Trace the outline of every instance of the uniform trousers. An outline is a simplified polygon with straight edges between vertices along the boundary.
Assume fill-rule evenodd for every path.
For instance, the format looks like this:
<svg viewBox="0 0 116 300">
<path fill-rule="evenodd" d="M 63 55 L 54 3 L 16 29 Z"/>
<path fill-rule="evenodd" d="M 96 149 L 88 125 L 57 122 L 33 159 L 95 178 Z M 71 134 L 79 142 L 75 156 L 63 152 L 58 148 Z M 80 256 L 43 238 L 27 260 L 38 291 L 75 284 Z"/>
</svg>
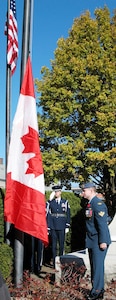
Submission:
<svg viewBox="0 0 116 300">
<path fill-rule="evenodd" d="M 51 229 L 52 246 L 53 264 L 55 269 L 55 258 L 57 255 L 57 241 L 59 245 L 59 256 L 63 255 L 64 249 L 65 233 L 65 229 L 61 230 L 57 230 Z"/>
<path fill-rule="evenodd" d="M 91 293 L 99 293 L 99 292 L 104 290 L 104 262 L 107 251 L 107 249 L 103 250 L 102 251 L 99 247 L 99 245 L 97 245 L 93 248 L 88 249 L 90 263 L 91 269 L 91 277 L 92 289 Z"/>
<path fill-rule="evenodd" d="M 32 237 L 32 249 L 31 264 L 31 269 L 33 273 L 36 267 L 37 270 L 35 271 L 39 272 L 41 269 L 43 257 L 43 244 L 41 240 L 34 237 Z M 36 260 L 35 253 L 37 249 L 37 262 Z M 37 244 L 37 245 L 34 244 L 38 243 Z"/>
</svg>

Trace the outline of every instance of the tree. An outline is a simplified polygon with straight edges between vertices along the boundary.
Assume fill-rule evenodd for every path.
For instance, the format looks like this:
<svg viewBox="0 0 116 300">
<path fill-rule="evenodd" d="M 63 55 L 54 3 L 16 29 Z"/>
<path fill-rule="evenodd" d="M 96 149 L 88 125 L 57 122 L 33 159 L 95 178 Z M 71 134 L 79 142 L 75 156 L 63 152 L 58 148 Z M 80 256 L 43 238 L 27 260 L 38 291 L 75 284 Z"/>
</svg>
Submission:
<svg viewBox="0 0 116 300">
<path fill-rule="evenodd" d="M 62 184 L 67 184 L 73 181 L 81 182 L 92 176 L 104 190 L 108 189 L 112 186 L 112 192 L 116 194 L 116 173 L 114 167 L 116 164 L 116 10 L 110 19 L 110 12 L 106 6 L 102 9 L 95 9 L 95 19 L 91 18 L 89 10 L 74 20 L 72 27 L 69 31 L 69 35 L 66 39 L 62 38 L 58 39 L 57 47 L 54 53 L 54 60 L 52 60 L 50 69 L 43 67 L 41 71 L 42 75 L 42 80 L 35 80 L 36 88 L 40 96 L 38 102 L 38 107 L 42 109 L 38 116 L 39 127 L 41 148 L 44 166 L 45 178 L 47 184 L 56 180 L 61 180 Z"/>
</svg>

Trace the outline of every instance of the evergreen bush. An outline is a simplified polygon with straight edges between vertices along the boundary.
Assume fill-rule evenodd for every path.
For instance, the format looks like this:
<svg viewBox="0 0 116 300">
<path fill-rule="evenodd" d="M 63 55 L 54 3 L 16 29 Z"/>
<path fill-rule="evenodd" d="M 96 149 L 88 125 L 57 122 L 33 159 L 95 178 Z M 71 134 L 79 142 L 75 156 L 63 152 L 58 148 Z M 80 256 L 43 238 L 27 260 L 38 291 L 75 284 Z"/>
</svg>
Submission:
<svg viewBox="0 0 116 300">
<path fill-rule="evenodd" d="M 4 199 L 4 193 L 2 189 L 0 187 L 0 244 L 4 242 L 4 220 L 3 213 Z"/>
<path fill-rule="evenodd" d="M 11 247 L 5 243 L 4 242 L 4 218 L 3 214 L 4 202 L 4 192 L 1 188 L 0 190 L 0 272 L 5 280 L 9 281 L 10 276 L 12 272 L 13 264 L 13 251 Z"/>
<path fill-rule="evenodd" d="M 4 279 L 8 281 L 10 280 L 10 277 L 12 273 L 13 263 L 13 252 L 12 248 L 8 245 L 4 243 L 2 244 L 0 244 L 0 271 Z"/>
</svg>

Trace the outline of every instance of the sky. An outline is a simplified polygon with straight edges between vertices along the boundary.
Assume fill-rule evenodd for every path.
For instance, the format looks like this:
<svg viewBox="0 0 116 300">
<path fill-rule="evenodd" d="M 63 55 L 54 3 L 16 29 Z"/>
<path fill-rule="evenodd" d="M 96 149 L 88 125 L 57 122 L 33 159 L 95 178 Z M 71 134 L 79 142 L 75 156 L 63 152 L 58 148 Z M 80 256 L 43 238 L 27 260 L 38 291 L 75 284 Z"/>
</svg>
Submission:
<svg viewBox="0 0 116 300">
<path fill-rule="evenodd" d="M 74 0 L 33 0 L 33 5 L 31 39 L 32 43 L 31 50 L 31 56 L 33 76 L 34 80 L 36 78 L 41 79 L 41 70 L 42 66 L 51 67 L 50 62 L 54 57 L 54 52 L 57 47 L 57 42 L 60 37 L 68 38 L 68 33 L 71 28 L 73 24 L 74 19 L 81 16 L 86 10 L 89 10 L 92 18 L 94 18 L 94 12 L 96 8 L 103 8 L 105 4 L 110 11 L 111 16 L 113 15 L 113 11 L 116 7 L 116 0 L 80 0 L 82 1 Z M 7 6 L 7 0 L 1 1 L 0 20 L 0 158 L 3 158 L 3 162 L 5 165 L 6 157 L 6 92 L 6 37 L 4 34 L 4 30 L 6 18 Z M 24 4 L 24 0 L 16 0 L 16 8 L 18 28 L 19 54 L 16 71 L 12 77 L 11 82 L 11 104 L 10 109 L 11 131 L 12 129 L 12 123 L 16 110 L 19 97 L 20 89 L 20 80 L 22 45 L 22 33 Z"/>
</svg>

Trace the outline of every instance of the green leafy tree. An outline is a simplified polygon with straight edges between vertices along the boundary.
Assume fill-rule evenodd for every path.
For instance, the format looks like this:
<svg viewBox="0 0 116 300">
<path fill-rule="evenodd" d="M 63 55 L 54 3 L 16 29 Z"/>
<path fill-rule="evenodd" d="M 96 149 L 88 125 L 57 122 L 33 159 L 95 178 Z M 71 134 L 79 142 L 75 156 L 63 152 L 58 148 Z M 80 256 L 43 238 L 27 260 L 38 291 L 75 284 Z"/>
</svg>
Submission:
<svg viewBox="0 0 116 300">
<path fill-rule="evenodd" d="M 57 47 L 54 53 L 54 60 L 52 60 L 50 69 L 43 67 L 41 71 L 42 75 L 42 80 L 35 79 L 37 92 L 39 93 L 38 106 L 41 111 L 38 116 L 41 149 L 43 158 L 45 176 L 46 184 L 59 180 L 64 184 L 69 184 L 73 181 L 81 182 L 87 179 L 91 176 L 102 186 L 105 191 L 116 193 L 116 173 L 115 169 L 116 161 L 116 71 L 116 11 L 111 19 L 109 10 L 105 5 L 104 9 L 95 9 L 95 18 L 91 18 L 89 11 L 74 20 L 72 27 L 69 31 L 69 35 L 65 40 L 63 37 L 58 40 Z"/>
</svg>

